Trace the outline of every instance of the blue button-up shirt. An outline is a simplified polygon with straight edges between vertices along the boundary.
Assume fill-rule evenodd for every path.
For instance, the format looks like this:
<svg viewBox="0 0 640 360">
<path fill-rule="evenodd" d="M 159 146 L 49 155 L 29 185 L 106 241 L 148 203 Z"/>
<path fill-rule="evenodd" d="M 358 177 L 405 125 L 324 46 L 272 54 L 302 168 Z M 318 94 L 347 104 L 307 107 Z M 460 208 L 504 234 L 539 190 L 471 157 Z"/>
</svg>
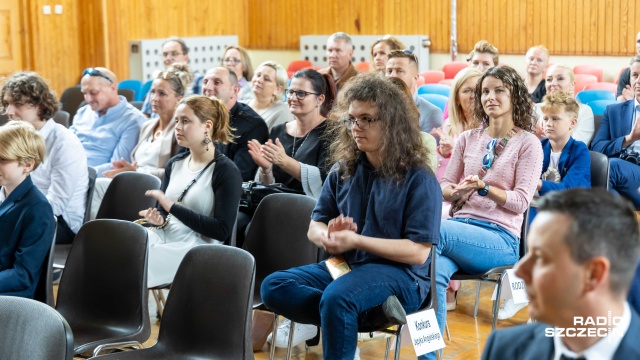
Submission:
<svg viewBox="0 0 640 360">
<path fill-rule="evenodd" d="M 111 162 L 116 160 L 123 159 L 130 162 L 132 151 L 137 144 L 141 126 L 147 119 L 142 113 L 129 103 L 123 96 L 119 96 L 120 102 L 107 110 L 102 117 L 88 105 L 79 109 L 74 118 L 73 124 L 70 128 L 80 140 L 87 154 L 88 165 L 95 168 L 99 177 L 103 177 L 102 173 L 112 167 Z"/>
<path fill-rule="evenodd" d="M 366 236 L 393 240 L 408 239 L 415 242 L 437 244 L 440 237 L 440 229 L 442 194 L 439 184 L 433 172 L 425 168 L 410 169 L 401 184 L 394 179 L 381 178 L 367 160 L 365 155 L 361 155 L 354 175 L 345 179 L 341 179 L 342 174 L 335 165 L 325 181 L 322 191 L 312 215 L 312 220 L 326 223 L 342 214 L 353 218 L 357 225 L 357 233 Z M 362 250 L 352 250 L 345 253 L 344 257 L 352 268 L 371 262 L 386 263 L 404 268 L 407 273 L 418 282 L 423 297 L 427 295 L 429 288 L 429 260 L 421 265 L 413 265 L 394 262 Z"/>
</svg>

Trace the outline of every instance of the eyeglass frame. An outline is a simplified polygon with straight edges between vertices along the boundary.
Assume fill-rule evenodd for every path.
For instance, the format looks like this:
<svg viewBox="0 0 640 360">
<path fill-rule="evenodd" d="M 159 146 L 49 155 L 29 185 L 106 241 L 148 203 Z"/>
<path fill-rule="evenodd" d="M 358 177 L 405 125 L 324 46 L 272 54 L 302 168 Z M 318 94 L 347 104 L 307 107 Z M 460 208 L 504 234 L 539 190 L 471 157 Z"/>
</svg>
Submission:
<svg viewBox="0 0 640 360">
<path fill-rule="evenodd" d="M 84 70 L 82 75 L 83 77 L 87 75 L 101 77 L 107 80 L 112 84 L 114 83 L 114 81 L 106 75 L 97 69 L 92 67 L 91 68 L 87 68 Z"/>
<path fill-rule="evenodd" d="M 229 57 L 222 59 L 222 64 L 229 63 L 233 64 L 234 65 L 238 65 L 236 64 L 242 63 L 242 59 L 238 59 Z"/>
<path fill-rule="evenodd" d="M 290 98 L 291 97 L 295 94 L 296 98 L 299 100 L 303 100 L 309 95 L 313 95 L 320 96 L 321 94 L 310 92 L 309 92 L 302 90 L 285 89 L 285 95 Z M 304 93 L 304 94 L 301 98 L 299 95 L 299 93 Z"/>
<path fill-rule="evenodd" d="M 488 142 L 486 146 L 487 153 L 483 156 L 482 163 L 483 167 L 487 169 L 490 169 L 495 159 L 495 150 L 499 140 L 498 138 L 494 138 Z"/>
<path fill-rule="evenodd" d="M 361 130 L 368 130 L 371 126 L 371 124 L 380 120 L 379 118 L 369 119 L 360 119 L 360 120 L 356 118 L 343 118 L 341 121 L 346 124 L 345 125 L 347 129 L 347 130 L 351 131 L 356 126 Z M 362 122 L 366 122 L 366 127 L 365 127 L 360 123 Z"/>
<path fill-rule="evenodd" d="M 164 59 L 170 57 L 168 56 L 174 57 L 174 58 L 178 56 L 185 55 L 184 52 L 172 51 L 170 52 L 163 52 L 159 55 Z"/>
</svg>

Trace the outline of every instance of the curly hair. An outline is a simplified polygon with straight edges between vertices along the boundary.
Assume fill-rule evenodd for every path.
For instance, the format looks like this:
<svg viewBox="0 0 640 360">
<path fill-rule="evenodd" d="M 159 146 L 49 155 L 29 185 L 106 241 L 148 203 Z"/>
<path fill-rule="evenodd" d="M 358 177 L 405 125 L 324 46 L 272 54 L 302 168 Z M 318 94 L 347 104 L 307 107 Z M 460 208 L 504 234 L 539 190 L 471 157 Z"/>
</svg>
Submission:
<svg viewBox="0 0 640 360">
<path fill-rule="evenodd" d="M 375 74 L 367 74 L 353 78 L 339 94 L 337 104 L 332 115 L 344 120 L 348 119 L 349 106 L 355 101 L 367 102 L 376 108 L 378 112 L 377 118 L 380 129 L 381 141 L 379 151 L 381 158 L 381 164 L 377 171 L 383 177 L 402 182 L 407 172 L 411 168 L 423 167 L 428 169 L 429 159 L 429 154 L 420 137 L 419 118 L 418 112 L 412 110 L 416 106 L 410 98 L 403 93 L 397 86 Z M 332 163 L 338 163 L 343 178 L 347 178 L 355 174 L 358 159 L 361 154 L 351 132 L 347 128 L 343 121 L 332 122 L 330 134 L 333 140 L 330 146 L 330 158 Z"/>
<path fill-rule="evenodd" d="M 528 132 L 533 132 L 533 126 L 535 122 L 534 106 L 524 81 L 520 75 L 512 68 L 508 66 L 498 66 L 486 70 L 478 82 L 475 89 L 474 115 L 482 124 L 485 128 L 489 126 L 489 116 L 485 113 L 482 97 L 482 89 L 484 80 L 488 77 L 492 77 L 501 81 L 510 92 L 512 110 L 512 114 L 514 125 Z"/>
<path fill-rule="evenodd" d="M 579 106 L 578 102 L 574 99 L 571 92 L 556 91 L 556 92 L 547 94 L 543 99 L 543 101 L 540 107 L 541 111 L 544 113 L 550 110 L 563 109 L 561 110 L 572 115 L 572 117 L 577 118 L 579 111 Z"/>
<path fill-rule="evenodd" d="M 4 100 L 6 94 L 8 93 L 16 104 L 28 104 L 38 108 L 38 115 L 41 120 L 45 121 L 53 117 L 59 109 L 59 104 L 53 91 L 48 86 L 45 80 L 41 76 L 34 72 L 16 72 L 5 82 L 0 95 L 2 113 L 5 113 L 8 105 Z"/>
<path fill-rule="evenodd" d="M 211 139 L 215 142 L 226 144 L 232 141 L 234 137 L 232 133 L 236 130 L 230 126 L 228 110 L 224 102 L 212 97 L 211 98 L 201 95 L 194 95 L 183 98 L 178 105 L 184 104 L 192 109 L 195 115 L 200 121 L 201 123 L 205 123 L 207 120 L 211 120 L 213 124 L 211 134 Z"/>
</svg>

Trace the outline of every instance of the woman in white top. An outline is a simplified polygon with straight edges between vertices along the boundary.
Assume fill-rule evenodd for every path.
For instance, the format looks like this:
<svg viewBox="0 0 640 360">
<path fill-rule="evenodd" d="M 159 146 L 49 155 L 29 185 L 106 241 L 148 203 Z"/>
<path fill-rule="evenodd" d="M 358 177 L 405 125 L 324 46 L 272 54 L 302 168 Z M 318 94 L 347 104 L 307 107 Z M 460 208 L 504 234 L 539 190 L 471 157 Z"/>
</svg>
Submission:
<svg viewBox="0 0 640 360">
<path fill-rule="evenodd" d="M 33 72 L 19 72 L 12 75 L 6 82 L 2 89 L 2 110 L 12 120 L 22 120 L 33 125 L 45 139 L 46 159 L 30 174 L 34 184 L 47 198 L 58 220 L 56 242 L 66 244 L 71 243 L 83 222 L 86 208 L 86 197 L 88 189 L 88 170 L 86 156 L 84 149 L 78 138 L 67 128 L 55 122 L 52 118 L 59 108 L 59 103 L 43 78 Z"/>
<path fill-rule="evenodd" d="M 559 91 L 565 92 L 573 95 L 575 83 L 573 70 L 569 67 L 565 65 L 552 65 L 547 71 L 545 83 L 546 89 L 546 93 L 549 94 Z M 571 134 L 574 139 L 582 142 L 589 146 L 595 132 L 594 117 L 592 109 L 587 104 L 579 104 L 578 122 Z M 542 124 L 543 120 L 543 115 L 540 104 L 536 104 L 535 110 L 538 118 L 538 121 L 534 131 L 539 138 L 544 138 L 543 128 Z"/>
<path fill-rule="evenodd" d="M 287 80 L 287 72 L 282 66 L 272 61 L 266 61 L 258 66 L 252 79 L 252 90 L 254 98 L 244 102 L 250 106 L 254 111 L 264 119 L 270 131 L 275 126 L 292 120 L 293 116 L 285 102 L 283 102 L 284 90 Z"/>
<path fill-rule="evenodd" d="M 242 189 L 242 179 L 239 171 L 233 162 L 221 153 L 216 152 L 214 142 L 226 143 L 232 140 L 228 111 L 223 102 L 198 95 L 182 99 L 175 112 L 175 134 L 178 144 L 189 150 L 172 157 L 166 167 L 161 190 L 151 190 L 146 193 L 158 201 L 158 207 L 141 211 L 140 215 L 156 227 L 149 230 L 148 287 L 154 287 L 172 282 L 180 262 L 189 249 L 199 244 L 214 243 L 220 244 L 229 242 L 235 222 Z"/>
</svg>

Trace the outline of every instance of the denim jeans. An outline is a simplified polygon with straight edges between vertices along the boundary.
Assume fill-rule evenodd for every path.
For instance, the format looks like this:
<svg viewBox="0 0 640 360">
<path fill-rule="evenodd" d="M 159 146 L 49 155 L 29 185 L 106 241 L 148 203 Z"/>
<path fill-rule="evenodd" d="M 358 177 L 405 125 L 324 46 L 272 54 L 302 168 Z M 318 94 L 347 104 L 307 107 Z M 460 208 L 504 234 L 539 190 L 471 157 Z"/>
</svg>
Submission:
<svg viewBox="0 0 640 360">
<path fill-rule="evenodd" d="M 329 360 L 340 359 L 352 360 L 355 354 L 357 342 L 358 316 L 367 310 L 382 303 L 391 295 L 396 295 L 407 313 L 417 311 L 423 303 L 418 285 L 402 268 L 388 264 L 370 263 L 354 268 L 348 273 L 333 281 L 324 262 L 277 272 L 266 277 L 261 286 L 261 294 L 264 304 L 273 311 L 299 323 L 322 325 L 322 342 L 324 358 Z"/>
<path fill-rule="evenodd" d="M 481 273 L 495 267 L 515 264 L 519 258 L 519 238 L 507 230 L 496 224 L 489 222 L 466 218 L 452 218 L 441 222 L 440 241 L 436 248 L 437 256 L 436 273 L 438 308 L 436 315 L 441 334 L 444 334 L 447 313 L 446 306 L 446 289 L 452 275 L 459 270 L 472 274 Z M 429 353 L 417 358 L 420 359 L 435 359 L 435 353 Z"/>
</svg>

